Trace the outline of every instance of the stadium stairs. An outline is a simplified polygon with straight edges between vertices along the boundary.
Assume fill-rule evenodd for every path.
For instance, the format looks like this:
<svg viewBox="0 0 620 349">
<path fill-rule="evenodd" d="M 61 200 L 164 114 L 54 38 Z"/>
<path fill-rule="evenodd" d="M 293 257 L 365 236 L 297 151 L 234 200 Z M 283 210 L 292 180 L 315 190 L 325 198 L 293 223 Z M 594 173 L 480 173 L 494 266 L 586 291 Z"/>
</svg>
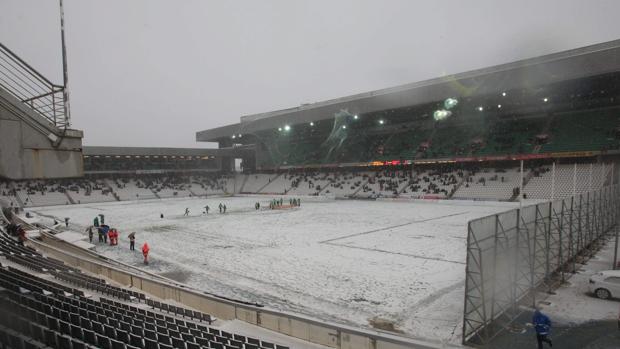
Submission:
<svg viewBox="0 0 620 349">
<path fill-rule="evenodd" d="M 272 177 L 270 177 L 270 180 L 264 185 L 258 189 L 255 193 L 269 193 L 264 191 L 267 188 L 271 186 L 275 186 L 276 181 L 284 174 L 282 173 L 278 173 L 278 174 Z"/>
<path fill-rule="evenodd" d="M 71 204 L 76 204 L 76 202 L 69 193 L 69 191 L 65 191 L 64 193 L 67 198 Z"/>
<path fill-rule="evenodd" d="M 149 189 L 157 199 L 161 199 L 161 197 L 156 191 L 151 188 L 149 188 Z"/>
<path fill-rule="evenodd" d="M 460 181 L 456 184 L 454 188 L 449 194 L 447 198 L 448 199 L 452 199 L 454 195 L 465 182 L 466 182 L 470 175 L 470 172 L 468 171 L 464 171 L 464 174 L 462 178 L 460 178 Z"/>
<path fill-rule="evenodd" d="M 371 178 L 366 178 L 359 187 L 355 189 L 355 191 L 348 196 L 354 198 L 355 198 L 362 189 L 369 183 L 370 179 Z M 400 191 L 404 190 L 404 188 Z"/>
</svg>

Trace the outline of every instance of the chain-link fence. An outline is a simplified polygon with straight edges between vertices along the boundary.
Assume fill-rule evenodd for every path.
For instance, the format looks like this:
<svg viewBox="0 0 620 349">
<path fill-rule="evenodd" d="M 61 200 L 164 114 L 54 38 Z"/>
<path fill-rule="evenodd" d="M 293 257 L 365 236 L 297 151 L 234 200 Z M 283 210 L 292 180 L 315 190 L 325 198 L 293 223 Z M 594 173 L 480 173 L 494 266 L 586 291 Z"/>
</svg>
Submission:
<svg viewBox="0 0 620 349">
<path fill-rule="evenodd" d="M 468 227 L 466 280 L 463 329 L 463 342 L 478 343 L 486 342 L 513 321 L 520 313 L 519 304 L 536 305 L 536 290 L 549 290 L 557 283 L 564 280 L 565 273 L 574 272 L 580 255 L 588 254 L 595 242 L 616 225 L 620 192 L 618 184 L 593 191 L 562 199 L 524 207 L 470 221 Z"/>
</svg>

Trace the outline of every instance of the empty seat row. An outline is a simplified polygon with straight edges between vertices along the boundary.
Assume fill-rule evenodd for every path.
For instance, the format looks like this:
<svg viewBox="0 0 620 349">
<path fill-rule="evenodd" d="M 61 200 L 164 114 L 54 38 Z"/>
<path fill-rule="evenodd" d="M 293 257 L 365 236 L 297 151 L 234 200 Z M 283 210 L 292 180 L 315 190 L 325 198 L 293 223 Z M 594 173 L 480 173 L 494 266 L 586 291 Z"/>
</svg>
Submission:
<svg viewBox="0 0 620 349">
<path fill-rule="evenodd" d="M 188 317 L 192 319 L 196 319 L 200 321 L 204 321 L 211 325 L 214 320 L 210 314 L 203 313 L 198 311 L 194 311 L 190 309 L 184 308 L 178 306 L 174 306 L 166 303 L 153 300 L 149 299 L 145 302 L 149 305 L 154 309 L 158 309 L 164 311 L 184 317 Z"/>
</svg>

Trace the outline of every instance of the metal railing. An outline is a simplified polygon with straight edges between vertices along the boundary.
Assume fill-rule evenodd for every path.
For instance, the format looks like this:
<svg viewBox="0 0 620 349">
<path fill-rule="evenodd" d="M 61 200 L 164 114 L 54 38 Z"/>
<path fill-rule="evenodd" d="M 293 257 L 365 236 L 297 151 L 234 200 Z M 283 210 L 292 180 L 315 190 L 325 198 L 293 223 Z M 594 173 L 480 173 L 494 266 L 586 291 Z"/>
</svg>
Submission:
<svg viewBox="0 0 620 349">
<path fill-rule="evenodd" d="M 60 128 L 69 128 L 69 123 L 66 91 L 64 86 L 54 84 L 24 61 L 4 45 L 0 43 L 0 88 L 4 89 L 51 123 Z"/>
</svg>

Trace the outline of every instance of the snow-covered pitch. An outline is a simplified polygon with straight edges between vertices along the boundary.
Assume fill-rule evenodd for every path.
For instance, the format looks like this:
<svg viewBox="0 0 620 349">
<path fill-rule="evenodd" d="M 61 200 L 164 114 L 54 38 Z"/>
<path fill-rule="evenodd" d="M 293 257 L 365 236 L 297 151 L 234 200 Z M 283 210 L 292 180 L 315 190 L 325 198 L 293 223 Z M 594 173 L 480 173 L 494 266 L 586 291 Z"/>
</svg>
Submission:
<svg viewBox="0 0 620 349">
<path fill-rule="evenodd" d="M 301 207 L 281 210 L 254 210 L 254 203 L 259 201 L 262 207 L 268 207 L 268 197 L 194 198 L 32 208 L 47 220 L 52 216 L 62 219 L 69 216 L 72 229 L 83 232 L 97 214 L 105 214 L 105 223 L 121 231 L 121 244 L 115 248 L 97 243 L 96 250 L 105 255 L 136 266 L 143 266 L 139 248 L 146 240 L 151 248 L 151 263 L 145 268 L 214 294 L 263 304 L 271 308 L 305 314 L 321 319 L 352 325 L 369 327 L 378 320 L 387 320 L 406 335 L 450 342 L 460 342 L 464 290 L 467 225 L 468 220 L 509 209 L 510 203 L 464 201 L 414 202 L 331 200 L 315 203 L 302 198 Z M 127 236 L 132 231 L 136 231 L 136 251 L 130 251 Z M 228 207 L 226 215 L 217 213 L 220 201 Z M 209 215 L 204 213 L 206 204 L 210 206 Z M 186 208 L 190 211 L 189 216 L 183 216 Z"/>
</svg>

